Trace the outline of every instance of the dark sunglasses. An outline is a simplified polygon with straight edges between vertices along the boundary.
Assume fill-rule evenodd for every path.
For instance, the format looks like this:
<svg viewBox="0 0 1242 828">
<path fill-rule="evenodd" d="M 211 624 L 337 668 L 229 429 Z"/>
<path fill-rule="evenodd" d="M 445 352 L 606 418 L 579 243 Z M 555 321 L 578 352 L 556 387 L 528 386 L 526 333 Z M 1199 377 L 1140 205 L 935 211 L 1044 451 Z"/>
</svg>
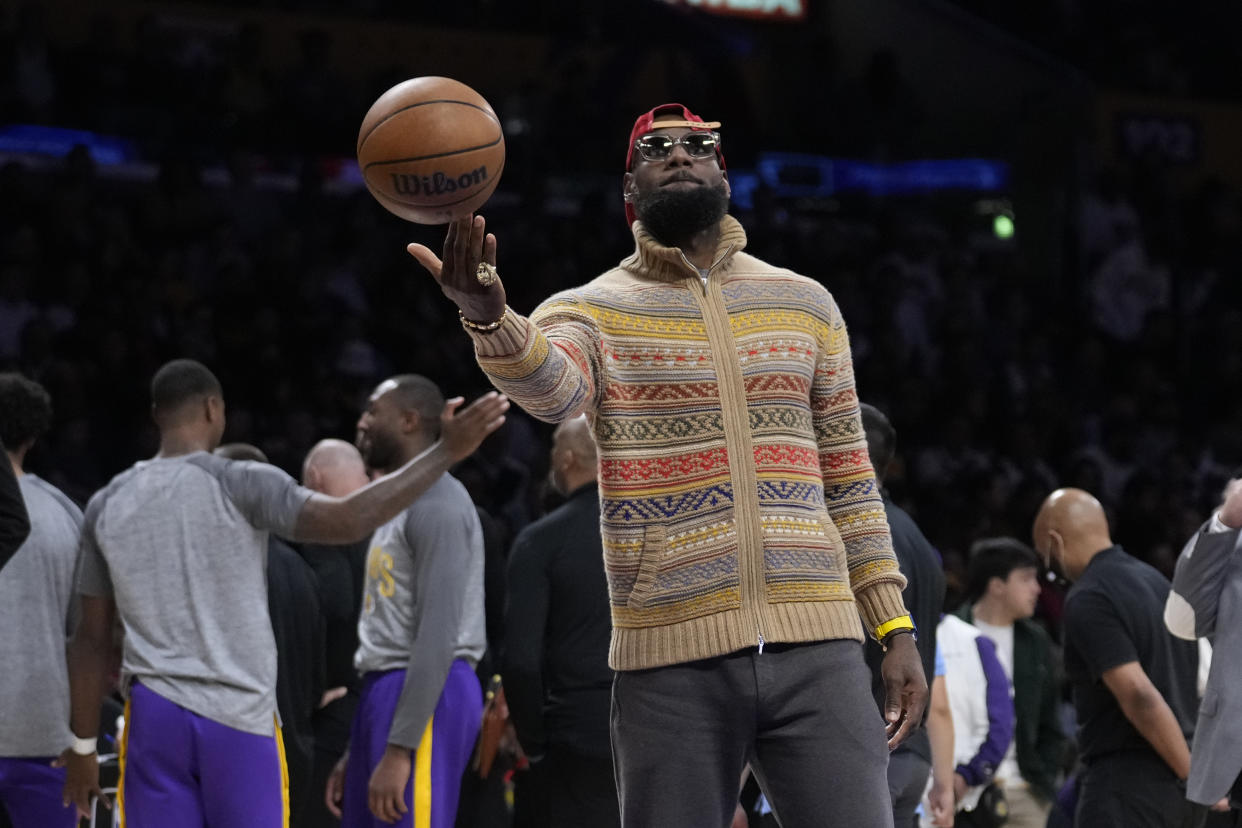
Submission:
<svg viewBox="0 0 1242 828">
<path fill-rule="evenodd" d="M 640 137 L 635 141 L 634 147 L 645 161 L 662 161 L 669 157 L 676 146 L 681 145 L 691 158 L 701 159 L 713 156 L 720 146 L 720 135 L 713 131 L 693 131 L 676 139 L 664 134 L 647 134 Z"/>
</svg>

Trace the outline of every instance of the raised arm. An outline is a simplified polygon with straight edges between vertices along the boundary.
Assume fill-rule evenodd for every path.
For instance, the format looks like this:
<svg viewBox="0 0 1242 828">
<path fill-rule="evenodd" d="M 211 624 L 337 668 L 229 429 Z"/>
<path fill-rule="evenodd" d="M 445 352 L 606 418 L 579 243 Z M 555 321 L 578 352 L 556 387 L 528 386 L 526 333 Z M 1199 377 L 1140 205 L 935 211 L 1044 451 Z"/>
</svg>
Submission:
<svg viewBox="0 0 1242 828">
<path fill-rule="evenodd" d="M 456 463 L 473 453 L 485 437 L 503 424 L 508 406 L 507 397 L 490 391 L 457 414 L 462 398 L 448 400 L 441 416 L 441 437 L 433 446 L 395 471 L 344 497 L 334 497 L 317 493 L 307 500 L 298 515 L 293 534 L 295 540 L 322 543 L 342 544 L 359 541 L 379 526 L 396 516 Z"/>
<path fill-rule="evenodd" d="M 529 319 L 519 315 L 505 305 L 505 291 L 496 272 L 496 238 L 486 232 L 482 216 L 450 223 L 441 258 L 424 245 L 410 244 L 407 250 L 432 274 L 446 296 L 458 306 L 463 326 L 473 341 L 477 361 L 494 385 L 537 419 L 559 423 L 591 408 L 599 391 L 600 358 L 599 337 L 594 318 L 576 301 L 562 295 L 545 302 Z"/>
</svg>

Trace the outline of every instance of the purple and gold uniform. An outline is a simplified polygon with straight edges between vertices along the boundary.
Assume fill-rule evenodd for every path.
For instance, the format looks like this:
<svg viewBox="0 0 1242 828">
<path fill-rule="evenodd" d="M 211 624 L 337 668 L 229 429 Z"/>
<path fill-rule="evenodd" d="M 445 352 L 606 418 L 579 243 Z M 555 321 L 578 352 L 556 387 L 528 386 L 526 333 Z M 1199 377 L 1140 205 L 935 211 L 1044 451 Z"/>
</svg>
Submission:
<svg viewBox="0 0 1242 828">
<path fill-rule="evenodd" d="M 287 782 L 276 712 L 276 649 L 268 610 L 265 570 L 268 531 L 291 537 L 300 511 L 311 494 L 281 470 L 267 464 L 226 460 L 201 451 L 189 455 L 144 461 L 118 476 L 86 506 L 79 592 L 114 599 L 125 631 L 122 679 L 129 692 L 118 798 L 124 828 L 165 828 L 188 825 L 212 828 L 284 828 L 288 821 Z"/>
<path fill-rule="evenodd" d="M 483 541 L 477 511 L 461 482 L 446 474 L 401 514 L 375 531 L 370 548 L 355 664 L 364 679 L 360 703 L 351 732 L 343 805 L 342 828 L 378 828 L 390 825 L 377 819 L 368 809 L 368 783 L 388 744 L 412 750 L 411 777 L 405 789 L 406 814 L 397 825 L 406 828 L 452 828 L 456 814 L 461 779 L 479 731 L 482 708 L 481 688 L 473 670 L 486 647 L 483 601 Z"/>
<path fill-rule="evenodd" d="M 70 828 L 77 825 L 75 808 L 63 805 L 64 768 L 51 768 L 51 761 L 74 741 L 69 728 L 69 687 L 65 648 L 72 624 L 71 613 L 74 575 L 82 523 L 82 511 L 57 489 L 34 475 L 24 474 L 18 481 L 31 522 L 31 534 L 0 573 L 0 701 L 0 800 L 15 828 Z M 7 464 L 9 459 L 0 451 L 0 462 Z"/>
</svg>

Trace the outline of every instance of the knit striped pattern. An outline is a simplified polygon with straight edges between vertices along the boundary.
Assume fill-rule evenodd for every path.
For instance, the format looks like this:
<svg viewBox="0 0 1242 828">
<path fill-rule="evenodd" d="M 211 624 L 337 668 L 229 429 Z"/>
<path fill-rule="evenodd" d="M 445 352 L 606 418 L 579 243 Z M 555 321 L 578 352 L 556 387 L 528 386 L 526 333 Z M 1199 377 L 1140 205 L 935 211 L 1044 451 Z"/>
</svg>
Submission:
<svg viewBox="0 0 1242 828">
<path fill-rule="evenodd" d="M 706 285 L 677 249 L 663 248 L 636 222 L 636 254 L 583 287 L 554 295 L 527 319 L 511 313 L 503 326 L 490 334 L 472 334 L 480 365 L 499 389 L 537 418 L 558 422 L 583 411 L 590 417 L 599 449 L 603 546 L 613 619 L 612 668 L 642 669 L 719 655 L 755 644 L 862 637 L 859 613 L 870 630 L 904 613 L 899 572 L 861 425 L 846 329 L 835 303 L 822 285 L 744 254 L 745 233 L 735 220 L 726 217 L 718 254 Z"/>
</svg>

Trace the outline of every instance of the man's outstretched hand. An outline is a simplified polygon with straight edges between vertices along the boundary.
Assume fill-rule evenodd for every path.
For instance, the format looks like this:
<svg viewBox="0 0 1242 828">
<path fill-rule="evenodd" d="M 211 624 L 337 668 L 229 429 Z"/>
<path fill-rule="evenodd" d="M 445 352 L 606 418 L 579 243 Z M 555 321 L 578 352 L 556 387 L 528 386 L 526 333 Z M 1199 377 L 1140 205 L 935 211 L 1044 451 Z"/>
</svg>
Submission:
<svg viewBox="0 0 1242 828">
<path fill-rule="evenodd" d="M 441 439 L 455 462 L 463 460 L 472 454 L 486 437 L 500 427 L 505 421 L 505 413 L 509 407 L 509 401 L 504 395 L 493 391 L 483 395 L 458 413 L 458 409 L 464 402 L 462 397 L 447 400 L 441 414 Z"/>
<path fill-rule="evenodd" d="M 482 261 L 495 267 L 497 242 L 495 235 L 485 232 L 485 222 L 482 216 L 472 216 L 449 223 L 441 258 L 426 246 L 415 243 L 407 245 L 407 251 L 428 270 L 437 281 L 445 295 L 455 303 L 468 320 L 479 323 L 490 323 L 501 318 L 506 304 L 506 295 L 502 283 L 498 280 L 490 286 L 483 286 L 476 277 L 479 265 Z"/>
</svg>

